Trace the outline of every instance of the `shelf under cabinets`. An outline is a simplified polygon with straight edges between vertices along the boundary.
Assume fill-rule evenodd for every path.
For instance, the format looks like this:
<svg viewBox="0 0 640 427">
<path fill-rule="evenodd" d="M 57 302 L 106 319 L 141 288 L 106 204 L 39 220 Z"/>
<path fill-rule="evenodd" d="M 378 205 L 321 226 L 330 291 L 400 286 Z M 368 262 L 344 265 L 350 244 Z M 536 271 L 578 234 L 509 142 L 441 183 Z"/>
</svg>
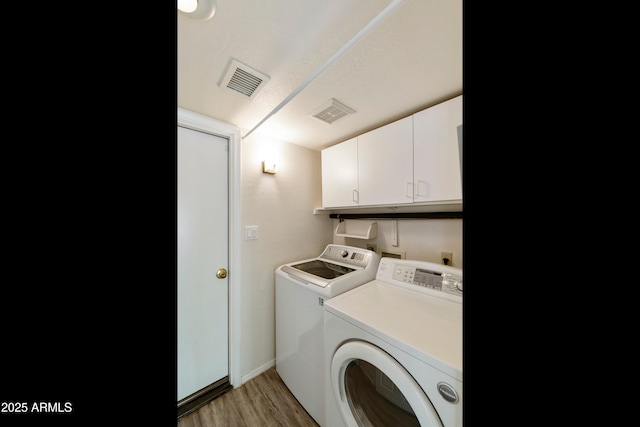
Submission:
<svg viewBox="0 0 640 427">
<path fill-rule="evenodd" d="M 347 230 L 347 221 L 341 221 L 336 228 L 335 233 L 336 236 L 343 237 L 362 239 L 372 239 L 377 237 L 377 222 L 373 222 L 369 223 L 366 231 L 362 230 L 358 230 L 358 232 L 351 231 Z"/>
</svg>

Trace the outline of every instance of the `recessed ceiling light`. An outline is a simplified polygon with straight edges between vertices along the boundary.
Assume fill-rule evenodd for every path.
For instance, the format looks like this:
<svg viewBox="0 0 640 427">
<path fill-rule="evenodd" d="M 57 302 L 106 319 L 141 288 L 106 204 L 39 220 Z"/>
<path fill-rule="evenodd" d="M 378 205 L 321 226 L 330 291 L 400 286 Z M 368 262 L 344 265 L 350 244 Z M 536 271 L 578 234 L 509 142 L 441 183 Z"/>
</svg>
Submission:
<svg viewBox="0 0 640 427">
<path fill-rule="evenodd" d="M 183 12 L 187 13 L 191 13 L 195 11 L 198 5 L 198 0 L 178 0 L 177 5 L 178 3 L 178 9 Z"/>
<path fill-rule="evenodd" d="M 203 20 L 208 20 L 212 18 L 215 12 L 216 6 L 216 0 L 178 0 L 178 10 L 187 16 L 194 19 Z"/>
</svg>

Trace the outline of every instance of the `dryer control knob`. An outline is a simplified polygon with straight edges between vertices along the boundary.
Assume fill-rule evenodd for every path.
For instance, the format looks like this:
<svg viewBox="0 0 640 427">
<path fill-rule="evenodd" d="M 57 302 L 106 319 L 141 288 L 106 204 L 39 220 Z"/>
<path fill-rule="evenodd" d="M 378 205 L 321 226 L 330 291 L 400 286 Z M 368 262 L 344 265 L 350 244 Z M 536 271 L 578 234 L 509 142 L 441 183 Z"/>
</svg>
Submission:
<svg viewBox="0 0 640 427">
<path fill-rule="evenodd" d="M 345 250 L 342 250 L 340 253 L 340 254 L 342 257 L 346 257 L 348 254 L 349 253 Z"/>
</svg>

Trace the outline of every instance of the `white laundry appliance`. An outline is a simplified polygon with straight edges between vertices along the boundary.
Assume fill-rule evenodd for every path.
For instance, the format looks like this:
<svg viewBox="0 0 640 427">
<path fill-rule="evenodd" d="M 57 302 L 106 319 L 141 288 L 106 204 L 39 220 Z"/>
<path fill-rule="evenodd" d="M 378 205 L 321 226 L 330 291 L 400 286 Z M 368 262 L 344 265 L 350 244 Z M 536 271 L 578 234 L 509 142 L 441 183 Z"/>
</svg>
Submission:
<svg viewBox="0 0 640 427">
<path fill-rule="evenodd" d="M 324 312 L 323 305 L 325 301 L 370 281 L 375 278 L 380 257 L 374 251 L 343 245 L 329 244 L 319 257 L 286 264 L 276 268 L 276 371 L 287 387 L 314 420 L 321 426 L 325 426 L 324 419 L 325 410 L 324 405 L 325 392 L 324 375 Z"/>
<path fill-rule="evenodd" d="M 325 302 L 325 381 L 327 385 L 325 399 L 325 424 L 332 427 L 355 426 L 381 426 L 462 427 L 462 269 L 428 262 L 382 257 L 375 280 L 333 298 Z"/>
</svg>

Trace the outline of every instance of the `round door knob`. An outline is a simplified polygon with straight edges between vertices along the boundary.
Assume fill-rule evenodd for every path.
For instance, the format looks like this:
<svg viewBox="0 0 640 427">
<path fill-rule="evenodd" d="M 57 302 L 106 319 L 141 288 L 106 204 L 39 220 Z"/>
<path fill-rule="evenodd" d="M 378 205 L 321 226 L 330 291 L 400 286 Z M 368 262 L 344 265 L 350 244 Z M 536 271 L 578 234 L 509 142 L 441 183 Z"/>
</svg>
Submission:
<svg viewBox="0 0 640 427">
<path fill-rule="evenodd" d="M 217 278 L 222 279 L 227 277 L 227 273 L 226 269 L 222 268 L 221 268 L 217 270 L 216 275 Z"/>
</svg>

